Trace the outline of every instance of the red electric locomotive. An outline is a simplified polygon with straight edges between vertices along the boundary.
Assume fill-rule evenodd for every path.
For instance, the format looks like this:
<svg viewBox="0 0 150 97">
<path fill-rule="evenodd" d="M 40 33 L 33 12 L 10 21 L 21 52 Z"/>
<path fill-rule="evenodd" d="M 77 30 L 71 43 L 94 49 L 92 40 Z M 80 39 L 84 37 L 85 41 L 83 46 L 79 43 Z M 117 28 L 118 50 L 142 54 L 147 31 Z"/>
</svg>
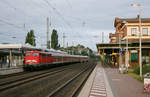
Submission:
<svg viewBox="0 0 150 97">
<path fill-rule="evenodd" d="M 53 61 L 52 54 L 51 54 L 48 52 L 34 51 L 27 51 L 25 55 L 25 64 L 37 64 L 48 63 L 52 63 Z"/>
<path fill-rule="evenodd" d="M 71 55 L 68 54 L 64 52 L 58 51 L 26 51 L 25 58 L 25 62 L 24 69 L 33 68 L 31 69 L 38 67 L 38 68 L 41 67 L 46 67 L 46 68 L 48 67 L 55 66 L 59 65 L 63 63 L 65 64 L 66 63 L 73 63 L 80 62 L 84 62 L 88 61 L 88 57 L 87 56 Z"/>
</svg>

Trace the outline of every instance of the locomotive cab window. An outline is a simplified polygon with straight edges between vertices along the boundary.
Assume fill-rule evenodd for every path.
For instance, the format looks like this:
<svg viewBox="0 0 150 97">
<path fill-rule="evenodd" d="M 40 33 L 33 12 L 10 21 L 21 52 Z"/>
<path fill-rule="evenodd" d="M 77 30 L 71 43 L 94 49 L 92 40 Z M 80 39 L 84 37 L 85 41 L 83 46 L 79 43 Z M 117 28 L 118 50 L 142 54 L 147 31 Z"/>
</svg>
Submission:
<svg viewBox="0 0 150 97">
<path fill-rule="evenodd" d="M 31 53 L 26 53 L 26 56 L 31 56 Z"/>
<path fill-rule="evenodd" d="M 33 53 L 33 56 L 39 56 L 39 53 Z"/>
</svg>

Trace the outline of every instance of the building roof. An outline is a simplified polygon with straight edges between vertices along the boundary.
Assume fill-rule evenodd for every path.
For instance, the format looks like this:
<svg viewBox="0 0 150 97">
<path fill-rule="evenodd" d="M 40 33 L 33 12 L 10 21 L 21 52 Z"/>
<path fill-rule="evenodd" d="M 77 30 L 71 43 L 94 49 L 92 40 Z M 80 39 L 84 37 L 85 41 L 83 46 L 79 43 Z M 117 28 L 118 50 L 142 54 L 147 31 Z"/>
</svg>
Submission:
<svg viewBox="0 0 150 97">
<path fill-rule="evenodd" d="M 0 49 L 9 49 L 9 48 L 13 49 L 17 49 L 18 47 L 18 49 L 23 47 L 22 46 L 21 44 L 0 44 Z"/>
<path fill-rule="evenodd" d="M 130 22 L 136 22 L 134 23 L 139 22 L 139 16 L 135 17 L 137 18 L 120 18 L 116 17 L 115 19 L 114 26 L 115 28 L 118 23 L 122 23 L 123 21 Z M 141 18 L 141 22 L 148 23 L 150 23 L 150 18 Z"/>
<path fill-rule="evenodd" d="M 102 43 L 104 44 L 100 43 L 96 44 L 98 50 L 99 49 L 120 49 L 120 46 L 118 45 L 121 45 L 122 48 L 126 48 L 126 43 L 124 42 L 120 44 L 119 43 Z M 130 48 L 135 49 L 139 48 L 139 42 L 133 41 L 135 42 L 130 43 L 132 42 L 128 43 L 128 48 L 132 49 Z M 150 42 L 146 41 L 148 42 L 142 42 L 142 48 L 150 49 Z"/>
</svg>

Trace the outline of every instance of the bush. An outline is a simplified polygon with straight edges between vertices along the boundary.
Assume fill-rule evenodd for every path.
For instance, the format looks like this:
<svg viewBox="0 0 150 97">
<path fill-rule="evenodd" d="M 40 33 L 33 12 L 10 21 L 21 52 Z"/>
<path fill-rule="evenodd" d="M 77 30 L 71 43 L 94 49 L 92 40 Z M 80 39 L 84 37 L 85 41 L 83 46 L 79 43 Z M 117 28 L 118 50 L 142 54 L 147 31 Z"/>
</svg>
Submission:
<svg viewBox="0 0 150 97">
<path fill-rule="evenodd" d="M 144 65 L 142 68 L 142 74 L 150 73 L 150 66 L 148 66 Z M 136 67 L 135 67 L 133 72 L 139 75 L 140 73 L 140 67 L 138 66 Z"/>
<path fill-rule="evenodd" d="M 138 66 L 134 68 L 133 72 L 139 75 L 140 73 L 140 67 Z"/>
</svg>

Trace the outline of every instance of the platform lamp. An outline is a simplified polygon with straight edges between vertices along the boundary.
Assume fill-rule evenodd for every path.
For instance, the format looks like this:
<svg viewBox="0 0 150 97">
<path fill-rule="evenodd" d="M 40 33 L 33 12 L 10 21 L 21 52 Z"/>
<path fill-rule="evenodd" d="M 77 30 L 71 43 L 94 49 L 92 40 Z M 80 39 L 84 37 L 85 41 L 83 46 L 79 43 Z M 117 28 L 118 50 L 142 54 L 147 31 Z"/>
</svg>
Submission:
<svg viewBox="0 0 150 97">
<path fill-rule="evenodd" d="M 119 71 L 121 67 L 121 73 L 123 73 L 122 69 L 121 58 L 121 36 L 122 32 L 117 32 L 119 35 Z"/>
<path fill-rule="evenodd" d="M 133 3 L 135 4 L 131 4 L 131 6 L 136 7 L 138 7 L 139 15 L 139 56 L 140 70 L 140 76 L 142 79 L 142 56 L 141 43 L 141 5 L 137 3 Z"/>
<path fill-rule="evenodd" d="M 128 34 L 126 29 L 126 61 L 127 71 L 128 73 L 128 69 L 129 65 L 127 64 L 129 64 L 128 53 Z M 127 22 L 125 21 L 121 22 L 124 24 L 127 29 Z"/>
</svg>

